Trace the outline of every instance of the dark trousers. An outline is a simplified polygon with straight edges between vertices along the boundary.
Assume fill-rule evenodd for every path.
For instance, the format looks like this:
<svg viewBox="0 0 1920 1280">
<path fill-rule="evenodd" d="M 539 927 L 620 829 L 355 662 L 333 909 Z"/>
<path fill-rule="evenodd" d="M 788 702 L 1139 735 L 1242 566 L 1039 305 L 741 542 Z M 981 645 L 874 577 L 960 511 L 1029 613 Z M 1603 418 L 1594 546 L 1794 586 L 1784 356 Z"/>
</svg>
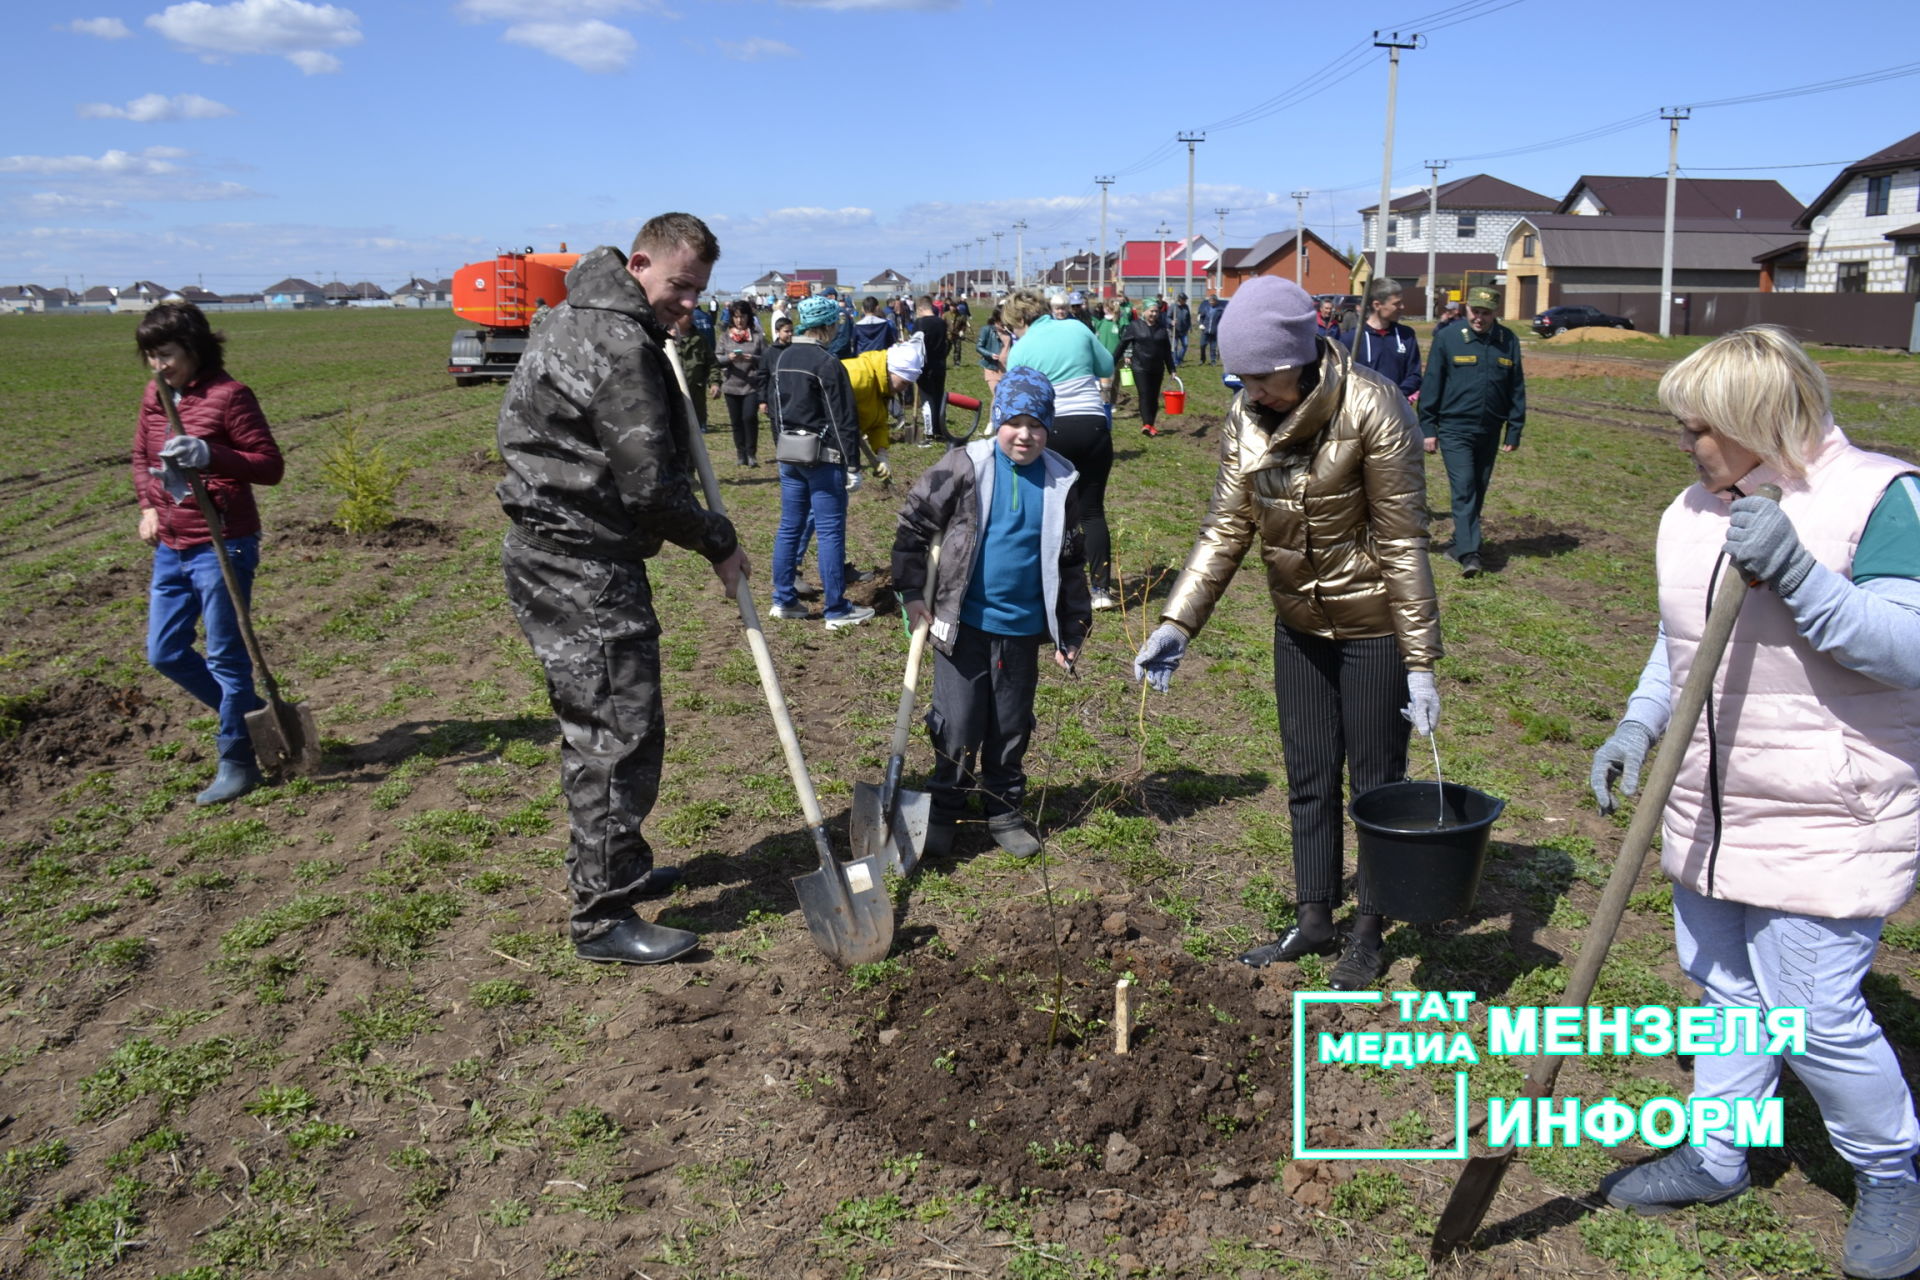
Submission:
<svg viewBox="0 0 1920 1280">
<path fill-rule="evenodd" d="M 917 382 L 921 395 L 923 404 L 929 406 L 932 426 L 932 434 L 936 437 L 945 436 L 946 402 L 946 366 L 941 361 L 930 361 Z"/>
<path fill-rule="evenodd" d="M 1160 410 L 1161 390 L 1164 377 L 1164 368 L 1157 366 L 1150 369 L 1134 366 L 1135 392 L 1139 399 L 1140 420 L 1143 426 L 1154 425 Z"/>
<path fill-rule="evenodd" d="M 1441 427 L 1436 434 L 1448 477 L 1454 526 L 1454 538 L 1451 553 L 1456 559 L 1482 551 L 1481 514 L 1497 458 L 1501 432 L 1497 425 L 1491 428 L 1457 432 Z"/>
<path fill-rule="evenodd" d="M 1075 487 L 1079 495 L 1088 569 L 1093 590 L 1110 590 L 1111 539 L 1104 508 L 1104 498 L 1113 461 L 1112 427 L 1105 413 L 1068 415 L 1054 419 L 1047 446 L 1071 462 L 1080 474 Z"/>
<path fill-rule="evenodd" d="M 1200 348 L 1199 363 L 1206 364 L 1218 359 L 1218 351 L 1217 342 L 1213 334 L 1203 331 Z"/>
<path fill-rule="evenodd" d="M 757 460 L 757 450 L 759 434 L 758 399 L 750 394 L 738 395 L 725 392 L 724 396 L 729 414 L 737 460 L 744 463 L 750 460 Z"/>
<path fill-rule="evenodd" d="M 1399 712 L 1408 702 L 1407 674 L 1394 636 L 1340 641 L 1297 632 L 1276 621 L 1274 636 L 1274 679 L 1288 788 L 1298 902 L 1338 905 L 1342 899 L 1344 820 L 1342 774 L 1349 774 L 1353 795 L 1404 778 L 1411 725 Z M 1358 908 L 1362 913 L 1378 913 L 1364 876 L 1357 887 Z"/>
<path fill-rule="evenodd" d="M 571 840 L 567 861 L 573 939 L 594 939 L 630 915 L 654 860 L 641 829 L 658 796 L 665 742 L 657 623 L 644 564 L 561 557 L 517 545 L 510 537 L 502 557 L 510 605 L 546 674 L 549 697 L 562 731 L 561 780 L 569 811 Z"/>
<path fill-rule="evenodd" d="M 1023 764 L 1035 724 L 1034 707 L 1042 636 L 997 636 L 960 623 L 951 655 L 936 650 L 933 699 L 925 721 L 937 756 L 929 789 L 936 814 L 951 822 L 964 806 L 968 789 L 981 790 L 988 818 L 1019 810 L 1027 783 Z"/>
</svg>

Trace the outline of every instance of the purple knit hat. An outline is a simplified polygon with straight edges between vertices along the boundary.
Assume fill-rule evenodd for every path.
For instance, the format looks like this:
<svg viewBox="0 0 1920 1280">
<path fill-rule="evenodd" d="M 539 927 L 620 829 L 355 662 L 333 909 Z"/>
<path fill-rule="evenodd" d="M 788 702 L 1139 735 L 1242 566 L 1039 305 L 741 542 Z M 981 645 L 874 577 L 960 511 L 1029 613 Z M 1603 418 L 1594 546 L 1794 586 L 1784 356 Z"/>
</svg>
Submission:
<svg viewBox="0 0 1920 1280">
<path fill-rule="evenodd" d="M 1243 283 L 1235 292 L 1219 324 L 1218 341 L 1223 369 L 1234 374 L 1258 376 L 1283 368 L 1304 366 L 1317 360 L 1316 303 L 1297 283 L 1279 277 L 1257 276 Z"/>
</svg>

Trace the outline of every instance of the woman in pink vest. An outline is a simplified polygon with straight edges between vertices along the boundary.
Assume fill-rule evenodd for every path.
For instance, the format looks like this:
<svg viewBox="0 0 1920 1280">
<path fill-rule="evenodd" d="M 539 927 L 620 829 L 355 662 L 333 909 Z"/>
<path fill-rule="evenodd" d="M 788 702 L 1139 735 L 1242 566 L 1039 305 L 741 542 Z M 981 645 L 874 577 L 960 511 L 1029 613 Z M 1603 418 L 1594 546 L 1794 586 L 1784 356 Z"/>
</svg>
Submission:
<svg viewBox="0 0 1920 1280">
<path fill-rule="evenodd" d="M 1850 1277 L 1898 1277 L 1920 1267 L 1920 1187 L 1913 1163 L 1920 1136 L 1907 1083 L 1861 992 L 1885 919 L 1912 894 L 1920 839 L 1920 485 L 1910 464 L 1855 448 L 1832 422 L 1826 376 L 1784 330 L 1763 325 L 1724 335 L 1667 371 L 1658 389 L 1700 477 L 1663 514 L 1657 545 L 1661 631 L 1622 722 L 1594 759 L 1592 785 L 1603 813 L 1613 809 L 1612 784 L 1632 795 L 1649 746 L 1667 726 L 1671 692 L 1686 681 L 1718 575 L 1736 571 L 1754 582 L 1664 812 L 1662 868 L 1672 881 L 1679 962 L 1710 1008 L 1805 1009 L 1807 1045 L 1792 1069 L 1817 1102 L 1833 1146 L 1854 1168 L 1858 1193 L 1842 1265 Z M 1722 1128 L 1694 1138 L 1660 1159 L 1611 1174 L 1600 1187 L 1613 1206 L 1646 1215 L 1729 1199 L 1749 1187 L 1745 1153 Z M 1741 1051 L 1694 1057 L 1694 1099 L 1767 1099 L 1778 1086 L 1779 1056 Z M 1766 483 L 1782 489 L 1779 503 L 1753 495 Z"/>
</svg>

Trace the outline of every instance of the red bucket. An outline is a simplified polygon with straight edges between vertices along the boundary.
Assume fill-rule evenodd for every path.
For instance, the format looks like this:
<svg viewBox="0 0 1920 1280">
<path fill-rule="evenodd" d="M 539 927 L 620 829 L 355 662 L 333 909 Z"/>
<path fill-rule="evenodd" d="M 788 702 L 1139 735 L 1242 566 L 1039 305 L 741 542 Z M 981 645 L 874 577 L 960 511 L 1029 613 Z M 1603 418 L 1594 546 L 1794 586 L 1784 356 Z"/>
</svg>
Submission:
<svg viewBox="0 0 1920 1280">
<path fill-rule="evenodd" d="M 1170 416 L 1178 416 L 1183 414 L 1186 400 L 1186 394 L 1183 383 L 1177 375 L 1173 375 L 1176 385 L 1176 389 L 1163 391 L 1164 411 Z"/>
</svg>

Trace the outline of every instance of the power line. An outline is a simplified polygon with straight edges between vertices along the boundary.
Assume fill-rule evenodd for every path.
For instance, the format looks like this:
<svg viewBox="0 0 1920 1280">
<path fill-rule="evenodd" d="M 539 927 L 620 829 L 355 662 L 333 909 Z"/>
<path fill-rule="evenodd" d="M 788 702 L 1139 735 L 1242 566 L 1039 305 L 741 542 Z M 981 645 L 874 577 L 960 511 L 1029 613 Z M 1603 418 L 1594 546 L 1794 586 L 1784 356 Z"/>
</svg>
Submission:
<svg viewBox="0 0 1920 1280">
<path fill-rule="evenodd" d="M 1797 86 L 1689 104 L 1693 110 L 1747 104 L 1825 93 L 1920 74 L 1920 61 Z"/>
</svg>

